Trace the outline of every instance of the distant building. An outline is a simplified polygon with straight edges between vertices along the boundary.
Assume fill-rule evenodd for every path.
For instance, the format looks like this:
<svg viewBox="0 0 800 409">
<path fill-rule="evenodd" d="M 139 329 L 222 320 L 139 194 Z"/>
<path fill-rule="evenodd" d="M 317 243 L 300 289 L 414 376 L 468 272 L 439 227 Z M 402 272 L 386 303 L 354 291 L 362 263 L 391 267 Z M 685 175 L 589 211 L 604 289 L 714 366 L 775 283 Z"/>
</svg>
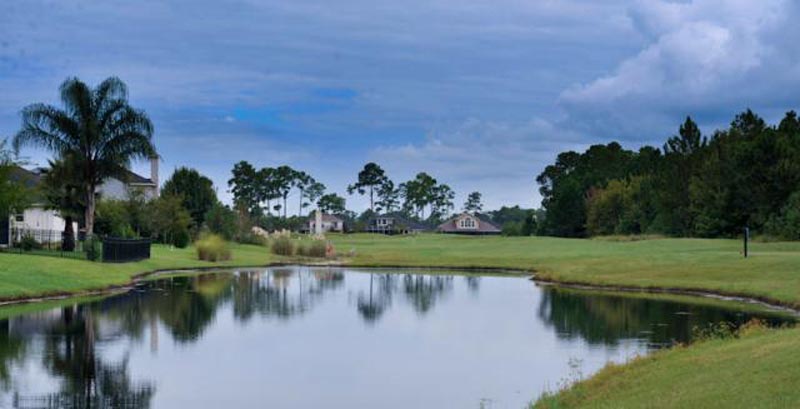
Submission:
<svg viewBox="0 0 800 409">
<path fill-rule="evenodd" d="M 0 216 L 0 246 L 8 246 L 14 238 L 17 242 L 24 234 L 29 234 L 41 243 L 60 241 L 66 223 L 57 210 L 48 209 L 46 204 L 42 198 L 35 195 L 34 201 L 29 207 L 6 218 Z M 151 162 L 151 178 L 146 178 L 128 170 L 120 178 L 107 178 L 97 190 L 100 198 L 120 200 L 128 199 L 130 191 L 137 190 L 142 192 L 146 200 L 151 200 L 158 197 L 159 193 L 158 172 L 158 160 L 154 158 Z M 29 188 L 34 189 L 40 185 L 44 169 L 27 170 L 19 167 L 12 170 L 11 177 L 23 183 Z M 74 223 L 73 232 L 78 232 L 77 223 Z"/>
<path fill-rule="evenodd" d="M 437 231 L 442 233 L 453 234 L 487 235 L 495 235 L 501 233 L 501 229 L 490 222 L 472 214 L 466 213 L 462 213 L 450 219 L 438 226 Z"/>
<path fill-rule="evenodd" d="M 409 234 L 425 232 L 431 230 L 429 227 L 423 224 L 409 219 L 398 213 L 390 213 L 376 216 L 368 220 L 365 232 L 388 234 Z"/>
<path fill-rule="evenodd" d="M 344 221 L 338 217 L 330 214 L 322 214 L 320 220 L 321 218 L 321 232 L 325 233 L 330 232 L 338 232 L 340 233 L 344 231 Z M 317 223 L 315 215 L 316 212 L 314 212 L 307 222 L 306 231 L 311 232 L 316 232 L 316 224 Z"/>
</svg>

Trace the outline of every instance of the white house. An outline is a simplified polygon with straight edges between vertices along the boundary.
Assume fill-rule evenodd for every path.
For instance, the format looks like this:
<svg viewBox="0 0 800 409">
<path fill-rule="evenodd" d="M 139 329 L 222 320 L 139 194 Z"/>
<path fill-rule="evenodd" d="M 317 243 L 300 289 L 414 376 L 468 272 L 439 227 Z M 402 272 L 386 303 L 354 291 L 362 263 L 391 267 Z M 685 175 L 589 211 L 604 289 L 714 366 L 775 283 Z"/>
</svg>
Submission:
<svg viewBox="0 0 800 409">
<path fill-rule="evenodd" d="M 36 201 L 23 211 L 10 215 L 8 219 L 0 218 L 0 246 L 10 246 L 13 237 L 17 242 L 25 234 L 29 234 L 41 243 L 60 241 L 65 225 L 65 221 L 56 210 L 47 209 L 45 203 Z M 152 159 L 151 164 L 151 178 L 146 178 L 128 170 L 122 178 L 109 178 L 97 189 L 101 198 L 125 200 L 133 189 L 141 190 L 148 201 L 159 196 L 158 159 Z M 17 168 L 13 171 L 12 176 L 26 185 L 30 188 L 34 188 L 41 183 L 42 169 L 27 170 L 22 168 Z M 78 229 L 77 222 L 73 224 L 73 230 L 77 235 Z"/>
<path fill-rule="evenodd" d="M 333 215 L 327 214 L 322 214 L 319 222 L 322 230 L 317 230 L 317 218 L 315 217 L 316 211 L 309 219 L 307 223 L 309 232 L 316 232 L 318 231 L 322 233 L 333 232 L 344 232 L 344 221 L 338 217 Z"/>
</svg>

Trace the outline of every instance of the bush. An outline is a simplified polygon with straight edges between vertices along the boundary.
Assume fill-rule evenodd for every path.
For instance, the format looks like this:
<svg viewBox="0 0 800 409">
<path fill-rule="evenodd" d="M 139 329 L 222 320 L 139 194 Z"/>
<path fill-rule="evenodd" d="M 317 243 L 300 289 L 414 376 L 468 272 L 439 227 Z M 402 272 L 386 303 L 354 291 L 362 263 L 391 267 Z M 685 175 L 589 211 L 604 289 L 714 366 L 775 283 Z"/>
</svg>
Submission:
<svg viewBox="0 0 800 409">
<path fill-rule="evenodd" d="M 226 242 L 222 237 L 212 234 L 201 237 L 195 244 L 198 255 L 198 259 L 212 262 L 230 260 L 231 258 L 231 252 Z"/>
<path fill-rule="evenodd" d="M 187 247 L 190 241 L 190 235 L 188 229 L 179 229 L 173 233 L 173 238 L 172 236 L 171 244 L 178 248 L 183 248 Z"/>
<path fill-rule="evenodd" d="M 313 240 L 311 244 L 309 245 L 308 254 L 309 257 L 313 257 L 322 258 L 326 257 L 327 253 L 327 248 L 326 241 L 322 240 Z"/>
<path fill-rule="evenodd" d="M 236 236 L 237 230 L 237 217 L 236 212 L 225 206 L 217 202 L 205 215 L 205 224 L 210 232 L 221 236 L 227 240 L 232 240 Z"/>
<path fill-rule="evenodd" d="M 23 251 L 30 251 L 40 249 L 41 247 L 40 243 L 37 242 L 33 236 L 29 234 L 24 234 L 20 240 L 19 245 Z"/>
<path fill-rule="evenodd" d="M 271 250 L 273 254 L 287 256 L 292 256 L 295 251 L 295 247 L 293 242 L 289 236 L 282 235 L 275 238 L 272 243 Z"/>
<path fill-rule="evenodd" d="M 304 257 L 325 258 L 327 255 L 327 245 L 326 241 L 322 240 L 313 240 L 307 245 L 303 244 L 299 244 L 297 247 L 296 254 Z"/>
</svg>

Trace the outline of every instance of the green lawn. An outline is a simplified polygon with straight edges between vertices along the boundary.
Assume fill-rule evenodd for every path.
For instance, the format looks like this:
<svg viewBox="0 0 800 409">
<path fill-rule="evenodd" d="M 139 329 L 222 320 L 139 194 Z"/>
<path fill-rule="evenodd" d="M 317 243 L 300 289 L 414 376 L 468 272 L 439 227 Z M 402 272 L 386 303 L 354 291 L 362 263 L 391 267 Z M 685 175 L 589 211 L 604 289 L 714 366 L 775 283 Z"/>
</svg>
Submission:
<svg viewBox="0 0 800 409">
<path fill-rule="evenodd" d="M 678 347 L 637 359 L 625 365 L 610 365 L 591 378 L 555 395 L 542 398 L 533 407 L 538 409 L 553 408 L 605 408 L 609 409 L 644 408 L 800 408 L 800 353 L 800 329 L 782 330 L 762 330 L 738 339 L 716 340 L 698 343 L 689 347 Z"/>
<path fill-rule="evenodd" d="M 634 241 L 585 240 L 532 237 L 473 237 L 429 234 L 423 235 L 390 237 L 378 235 L 331 235 L 342 263 L 367 266 L 439 266 L 513 268 L 535 271 L 539 277 L 571 282 L 607 285 L 701 289 L 765 298 L 800 307 L 800 243 L 752 243 L 750 258 L 745 259 L 739 254 L 741 243 L 735 240 L 665 239 Z M 108 264 L 41 256 L 0 254 L 0 300 L 62 292 L 72 292 L 128 283 L 134 274 L 160 269 L 231 265 L 264 265 L 278 260 L 264 247 L 245 245 L 233 245 L 233 260 L 219 264 L 197 261 L 193 249 L 170 249 L 164 246 L 153 246 L 152 259 L 136 263 Z"/>
<path fill-rule="evenodd" d="M 166 246 L 154 245 L 152 249 L 152 259 L 131 263 L 115 264 L 46 256 L 5 253 L 0 253 L 0 299 L 11 299 L 103 289 L 107 287 L 127 284 L 137 274 L 156 270 L 234 265 L 264 265 L 276 260 L 265 247 L 249 245 L 232 245 L 233 260 L 223 263 L 212 263 L 197 260 L 195 249 L 172 249 Z"/>
<path fill-rule="evenodd" d="M 334 236 L 337 251 L 343 254 L 353 250 L 356 256 L 349 262 L 360 265 L 501 267 L 534 270 L 539 277 L 562 281 L 606 285 L 700 289 L 765 298 L 800 307 L 800 243 L 751 243 L 751 258 L 744 259 L 740 254 L 741 242 L 736 240 L 704 239 L 662 239 L 635 241 L 584 240 L 535 237 L 479 237 L 431 235 L 386 237 L 371 235 Z"/>
</svg>

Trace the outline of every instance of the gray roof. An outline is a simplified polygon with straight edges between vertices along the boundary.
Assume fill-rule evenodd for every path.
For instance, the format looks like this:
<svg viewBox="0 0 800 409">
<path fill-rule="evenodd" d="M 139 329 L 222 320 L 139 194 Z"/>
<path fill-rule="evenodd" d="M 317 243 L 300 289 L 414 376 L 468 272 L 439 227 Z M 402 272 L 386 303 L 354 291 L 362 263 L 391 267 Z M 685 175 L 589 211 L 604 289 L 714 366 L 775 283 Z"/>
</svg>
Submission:
<svg viewBox="0 0 800 409">
<path fill-rule="evenodd" d="M 487 234 L 492 234 L 501 233 L 502 230 L 489 221 L 479 216 L 472 214 L 468 215 L 478 220 L 478 227 L 475 229 L 458 229 L 455 222 L 461 217 L 466 214 L 462 213 L 453 217 L 445 222 L 438 226 L 437 231 L 448 233 L 464 233 Z"/>
</svg>

